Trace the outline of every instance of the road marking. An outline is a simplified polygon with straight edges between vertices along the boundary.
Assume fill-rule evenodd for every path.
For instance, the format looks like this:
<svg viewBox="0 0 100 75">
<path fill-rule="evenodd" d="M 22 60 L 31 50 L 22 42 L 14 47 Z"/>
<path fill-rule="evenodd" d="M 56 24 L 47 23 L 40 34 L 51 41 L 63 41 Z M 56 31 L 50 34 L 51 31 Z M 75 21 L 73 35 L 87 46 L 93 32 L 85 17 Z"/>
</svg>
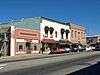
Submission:
<svg viewBox="0 0 100 75">
<path fill-rule="evenodd" d="M 0 67 L 0 69 L 3 69 L 5 67 Z"/>
<path fill-rule="evenodd" d="M 8 64 L 0 64 L 0 66 L 6 66 Z"/>
<path fill-rule="evenodd" d="M 0 70 L 4 68 L 4 66 L 8 65 L 6 64 L 0 64 Z"/>
</svg>

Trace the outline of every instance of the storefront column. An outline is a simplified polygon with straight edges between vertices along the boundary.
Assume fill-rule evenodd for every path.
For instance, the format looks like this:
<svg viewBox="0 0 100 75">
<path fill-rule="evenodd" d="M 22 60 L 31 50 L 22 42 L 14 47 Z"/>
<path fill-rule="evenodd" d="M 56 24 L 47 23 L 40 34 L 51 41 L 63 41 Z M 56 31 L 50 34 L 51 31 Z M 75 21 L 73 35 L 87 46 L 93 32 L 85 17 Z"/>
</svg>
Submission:
<svg viewBox="0 0 100 75">
<path fill-rule="evenodd" d="M 16 41 L 15 42 L 14 31 L 15 31 L 14 26 L 11 26 L 11 37 L 10 42 L 11 40 L 10 47 L 10 56 L 15 56 L 16 51 L 15 47 L 16 49 L 15 45 Z"/>
</svg>

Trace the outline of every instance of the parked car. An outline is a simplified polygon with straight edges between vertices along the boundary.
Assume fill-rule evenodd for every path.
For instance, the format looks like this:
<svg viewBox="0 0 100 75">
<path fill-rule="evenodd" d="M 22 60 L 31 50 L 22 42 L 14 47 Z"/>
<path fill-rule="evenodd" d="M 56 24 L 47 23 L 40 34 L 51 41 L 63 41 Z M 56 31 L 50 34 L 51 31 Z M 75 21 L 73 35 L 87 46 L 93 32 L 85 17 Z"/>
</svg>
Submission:
<svg viewBox="0 0 100 75">
<path fill-rule="evenodd" d="M 86 47 L 85 46 L 81 46 L 81 48 L 79 48 L 80 53 L 81 52 L 86 50 Z"/>
<path fill-rule="evenodd" d="M 94 51 L 100 51 L 100 46 L 99 45 L 95 47 Z"/>
<path fill-rule="evenodd" d="M 95 49 L 96 51 L 100 51 L 100 46 L 96 46 Z"/>
<path fill-rule="evenodd" d="M 58 49 L 56 50 L 52 50 L 51 49 L 50 54 L 56 54 L 63 53 L 67 53 L 67 50 L 63 49 Z"/>
<path fill-rule="evenodd" d="M 86 47 L 86 51 L 93 51 L 92 47 Z"/>
<path fill-rule="evenodd" d="M 100 42 L 97 42 L 95 47 L 94 51 L 100 51 Z"/>
<path fill-rule="evenodd" d="M 71 52 L 78 52 L 79 50 L 79 48 L 77 47 L 72 47 L 71 50 Z"/>
<path fill-rule="evenodd" d="M 65 49 L 68 53 L 71 52 L 71 48 L 65 48 Z"/>
</svg>

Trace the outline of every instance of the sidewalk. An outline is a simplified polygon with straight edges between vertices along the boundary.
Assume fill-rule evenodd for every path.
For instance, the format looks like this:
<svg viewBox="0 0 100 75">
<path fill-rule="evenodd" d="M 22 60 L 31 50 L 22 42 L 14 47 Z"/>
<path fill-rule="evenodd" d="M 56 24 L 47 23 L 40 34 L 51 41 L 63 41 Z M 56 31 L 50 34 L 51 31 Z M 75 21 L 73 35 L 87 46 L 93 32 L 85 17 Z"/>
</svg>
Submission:
<svg viewBox="0 0 100 75">
<path fill-rule="evenodd" d="M 61 56 L 66 55 L 70 56 L 68 55 L 78 55 L 79 53 L 79 55 L 83 54 L 81 55 L 86 54 L 94 54 L 92 55 L 96 54 L 100 54 L 100 52 L 95 52 L 97 51 L 93 52 L 83 52 L 77 53 L 76 52 L 74 53 L 75 52 L 71 53 L 57 54 L 51 54 L 49 55 L 45 53 L 46 54 L 28 54 L 15 56 L 10 56 L 4 57 L 0 57 L 0 63 L 6 62 L 10 62 L 23 61 L 28 60 L 39 59 L 46 58 L 54 56 L 54 57 L 58 56 L 62 55 Z"/>
<path fill-rule="evenodd" d="M 0 62 L 7 61 L 20 60 L 25 59 L 36 58 L 48 56 L 48 54 L 24 54 L 26 55 L 21 55 L 13 56 L 9 56 L 3 57 L 5 56 L 0 57 Z"/>
</svg>

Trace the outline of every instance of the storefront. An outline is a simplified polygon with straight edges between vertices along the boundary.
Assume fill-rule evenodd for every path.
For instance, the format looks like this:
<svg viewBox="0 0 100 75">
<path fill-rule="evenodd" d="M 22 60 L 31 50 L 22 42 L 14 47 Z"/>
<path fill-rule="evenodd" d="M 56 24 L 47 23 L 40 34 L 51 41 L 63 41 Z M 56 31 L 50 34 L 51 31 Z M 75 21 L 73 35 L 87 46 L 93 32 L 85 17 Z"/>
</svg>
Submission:
<svg viewBox="0 0 100 75">
<path fill-rule="evenodd" d="M 47 52 L 51 50 L 57 49 L 58 47 L 58 42 L 57 42 L 53 39 L 44 39 L 41 41 L 42 45 L 42 49 L 46 52 Z"/>
<path fill-rule="evenodd" d="M 59 47 L 60 49 L 69 48 L 71 47 L 71 42 L 69 41 L 64 40 L 63 40 L 56 41 L 59 43 Z"/>
<path fill-rule="evenodd" d="M 16 29 L 14 35 L 15 33 L 15 54 L 26 54 L 35 53 L 39 53 L 40 49 L 40 40 L 39 42 L 40 38 L 40 33 L 37 31 L 32 30 L 20 29 Z"/>
</svg>

